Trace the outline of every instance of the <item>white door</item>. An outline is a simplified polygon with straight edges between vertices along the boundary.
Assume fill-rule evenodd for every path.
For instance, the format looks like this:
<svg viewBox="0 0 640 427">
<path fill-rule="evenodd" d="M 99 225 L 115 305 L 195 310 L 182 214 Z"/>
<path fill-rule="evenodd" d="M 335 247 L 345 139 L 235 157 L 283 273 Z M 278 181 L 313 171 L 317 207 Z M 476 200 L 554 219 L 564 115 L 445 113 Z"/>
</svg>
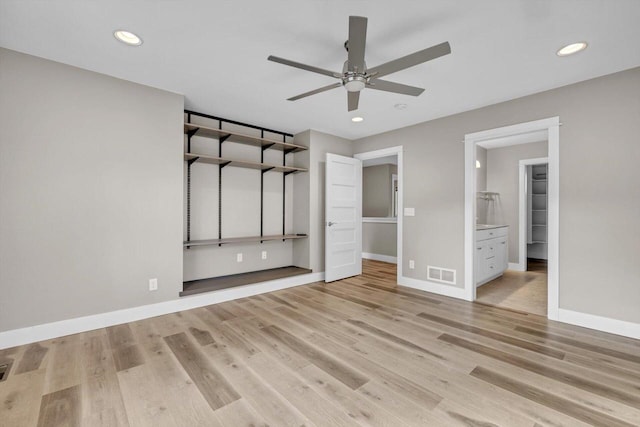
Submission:
<svg viewBox="0 0 640 427">
<path fill-rule="evenodd" d="M 360 160 L 328 153 L 326 157 L 325 206 L 325 281 L 329 282 L 352 276 L 362 274 L 362 164 Z"/>
</svg>

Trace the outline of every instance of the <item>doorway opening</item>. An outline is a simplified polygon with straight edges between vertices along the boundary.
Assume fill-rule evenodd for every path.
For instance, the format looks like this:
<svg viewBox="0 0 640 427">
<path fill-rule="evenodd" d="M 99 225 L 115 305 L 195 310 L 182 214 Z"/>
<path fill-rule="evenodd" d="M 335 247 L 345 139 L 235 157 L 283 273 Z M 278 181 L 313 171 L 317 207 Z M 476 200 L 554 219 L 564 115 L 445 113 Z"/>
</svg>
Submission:
<svg viewBox="0 0 640 427">
<path fill-rule="evenodd" d="M 548 145 L 545 132 L 528 134 L 526 139 L 521 136 L 496 144 L 491 140 L 480 142 L 477 146 L 478 165 L 476 165 L 478 194 L 476 201 L 477 229 L 503 230 L 492 239 L 476 238 L 477 249 L 484 247 L 484 251 L 476 250 L 475 266 L 489 265 L 495 268 L 483 272 L 481 268 L 476 270 L 477 302 L 543 316 L 547 316 L 547 208 L 547 185 Z M 493 226 L 506 228 L 489 228 Z M 531 156 L 545 156 L 535 158 Z"/>
<path fill-rule="evenodd" d="M 367 265 L 373 266 L 379 263 L 397 264 L 397 268 L 387 267 L 383 264 L 379 264 L 381 270 L 388 274 L 393 271 L 397 277 L 401 277 L 402 263 L 402 169 L 403 165 L 402 146 L 355 154 L 354 157 L 362 161 L 363 173 L 362 258 Z"/>
<path fill-rule="evenodd" d="M 558 315 L 558 216 L 559 119 L 556 117 L 465 135 L 465 299 L 537 314 L 556 320 Z"/>
</svg>

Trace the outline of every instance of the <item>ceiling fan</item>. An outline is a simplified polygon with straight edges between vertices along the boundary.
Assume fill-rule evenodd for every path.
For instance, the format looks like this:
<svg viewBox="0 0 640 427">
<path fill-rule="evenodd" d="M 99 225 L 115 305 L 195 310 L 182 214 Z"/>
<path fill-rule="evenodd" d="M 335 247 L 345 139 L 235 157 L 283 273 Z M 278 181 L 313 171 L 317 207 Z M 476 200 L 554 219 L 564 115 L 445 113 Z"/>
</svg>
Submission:
<svg viewBox="0 0 640 427">
<path fill-rule="evenodd" d="M 336 88 L 342 86 L 347 90 L 348 98 L 348 111 L 353 111 L 358 109 L 360 91 L 365 88 L 378 90 L 414 96 L 419 96 L 425 89 L 380 79 L 380 78 L 451 53 L 450 44 L 445 42 L 371 68 L 366 68 L 365 57 L 365 51 L 367 24 L 367 17 L 349 16 L 349 38 L 344 45 L 348 53 L 348 58 L 344 64 L 342 73 L 332 71 L 313 66 L 300 63 L 271 55 L 268 60 L 301 69 L 339 79 L 340 81 L 287 99 L 293 101 Z"/>
</svg>

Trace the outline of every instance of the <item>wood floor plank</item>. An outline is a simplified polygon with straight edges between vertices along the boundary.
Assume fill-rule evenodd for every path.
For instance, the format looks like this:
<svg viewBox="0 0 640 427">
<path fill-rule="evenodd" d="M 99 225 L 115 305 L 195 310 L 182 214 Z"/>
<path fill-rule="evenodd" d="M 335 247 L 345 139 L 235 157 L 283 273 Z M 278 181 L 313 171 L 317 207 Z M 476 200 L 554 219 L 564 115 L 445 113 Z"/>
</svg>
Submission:
<svg viewBox="0 0 640 427">
<path fill-rule="evenodd" d="M 82 425 L 89 425 L 93 427 L 121 426 L 125 427 L 129 425 L 114 362 L 107 341 L 106 334 L 95 334 L 87 336 L 83 343 L 81 351 L 82 383 Z"/>
<path fill-rule="evenodd" d="M 314 285 L 309 288 L 316 291 L 328 294 L 348 301 L 365 307 L 371 309 L 380 308 L 380 305 L 372 303 L 368 301 L 362 299 L 349 296 L 335 291 L 326 287 L 319 285 Z"/>
<path fill-rule="evenodd" d="M 415 350 L 433 357 L 437 359 L 444 359 L 441 355 L 433 352 L 417 345 L 411 342 L 401 338 L 395 335 L 375 327 L 365 322 L 359 320 L 351 319 L 346 321 L 374 335 L 382 338 L 399 345 L 406 347 L 410 349 Z"/>
<path fill-rule="evenodd" d="M 140 350 L 132 335 L 131 330 L 128 324 L 124 324 L 122 325 L 118 325 L 107 328 L 107 333 L 117 371 L 120 371 L 144 364 L 144 359 Z"/>
<path fill-rule="evenodd" d="M 530 361 L 524 358 L 520 357 L 473 342 L 446 334 L 443 334 L 439 339 L 458 346 L 512 365 L 546 377 L 584 390 L 631 406 L 640 409 L 640 393 L 632 394 L 618 389 L 612 388 L 586 378 L 569 374 L 559 369 L 552 368 L 548 366 Z"/>
<path fill-rule="evenodd" d="M 32 371 L 16 376 L 11 376 L 0 384 L 0 425 L 13 426 L 36 427 L 39 415 L 39 409 L 44 388 L 45 376 L 45 368 L 40 370 Z"/>
<path fill-rule="evenodd" d="M 81 427 L 81 395 L 80 386 L 76 385 L 71 387 L 53 392 L 42 396 L 37 427 L 59 426 L 72 427 Z"/>
<path fill-rule="evenodd" d="M 196 341 L 202 346 L 214 343 L 215 341 L 211 335 L 209 331 L 204 330 L 193 327 L 189 327 L 189 331 Z"/>
<path fill-rule="evenodd" d="M 306 358 L 313 364 L 320 368 L 352 389 L 356 389 L 366 383 L 369 379 L 352 367 L 348 366 L 342 362 L 317 348 L 290 334 L 277 326 L 273 325 L 261 329 L 265 334 L 281 342 L 293 351 Z"/>
<path fill-rule="evenodd" d="M 340 408 L 356 423 L 367 426 L 410 426 L 404 420 L 388 412 L 381 406 L 372 403 L 356 391 L 350 389 L 321 370 L 314 365 L 310 365 L 299 372 L 301 377 L 320 395 Z"/>
<path fill-rule="evenodd" d="M 188 338 L 185 333 L 179 333 L 164 338 L 167 344 L 182 366 L 192 380 L 196 385 L 213 410 L 220 408 L 236 400 L 240 399 L 240 396 L 232 386 L 213 365 L 198 349 Z"/>
<path fill-rule="evenodd" d="M 248 403 L 272 426 L 315 426 L 302 412 L 282 396 L 267 382 L 245 364 L 246 360 L 242 360 L 223 347 L 217 348 L 213 345 L 205 349 L 217 368 L 221 370 Z M 232 406 L 235 402 L 221 409 L 223 410 Z M 269 369 L 274 369 L 272 365 Z"/>
<path fill-rule="evenodd" d="M 454 321 L 423 312 L 418 314 L 418 317 L 439 323 L 471 333 L 486 337 L 512 345 L 531 351 L 559 359 L 564 358 L 564 353 L 549 347 L 539 345 L 523 340 L 506 335 L 470 325 Z"/>
<path fill-rule="evenodd" d="M 574 339 L 563 337 L 563 336 L 546 332 L 518 326 L 515 330 L 539 337 L 549 341 L 553 341 L 601 354 L 613 357 L 631 362 L 640 364 L 640 354 L 632 354 L 619 351 Z"/>
<path fill-rule="evenodd" d="M 223 425 L 217 420 L 215 413 L 197 387 L 170 352 L 147 358 L 145 364 L 126 370 L 117 373 L 119 383 L 129 422 L 132 427 L 181 427 L 185 426 L 214 427 Z"/>
<path fill-rule="evenodd" d="M 44 346 L 39 343 L 33 343 L 35 344 L 28 345 L 14 373 L 15 375 L 20 374 L 31 371 L 39 369 L 41 365 L 42 361 L 48 352 L 48 348 Z"/>
<path fill-rule="evenodd" d="M 299 376 L 295 375 L 294 372 L 288 369 L 273 369 L 275 361 L 269 358 L 264 354 L 260 354 L 251 358 L 248 362 L 250 367 L 256 372 L 288 401 L 294 406 L 300 409 L 311 421 L 317 425 L 340 426 L 349 427 L 354 425 L 353 419 L 341 408 L 333 404 L 322 397 Z"/>
<path fill-rule="evenodd" d="M 216 417 L 220 420 L 221 424 L 227 427 L 239 427 L 243 426 L 248 427 L 269 427 L 268 422 L 263 417 L 259 415 L 253 407 L 243 398 L 227 405 L 221 408 L 216 411 Z"/>
<path fill-rule="evenodd" d="M 580 405 L 556 395 L 553 395 L 543 390 L 504 376 L 484 368 L 478 367 L 470 374 L 475 377 L 531 400 L 563 413 L 594 426 L 609 427 L 631 427 L 635 425 L 623 421 L 605 414 Z"/>
</svg>

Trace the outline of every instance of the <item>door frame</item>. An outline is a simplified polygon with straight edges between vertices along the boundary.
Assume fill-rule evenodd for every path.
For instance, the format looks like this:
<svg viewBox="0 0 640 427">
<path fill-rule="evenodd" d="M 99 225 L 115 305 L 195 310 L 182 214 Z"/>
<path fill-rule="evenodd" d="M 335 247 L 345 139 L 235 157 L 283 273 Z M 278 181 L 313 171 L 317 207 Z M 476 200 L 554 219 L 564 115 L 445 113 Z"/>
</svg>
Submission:
<svg viewBox="0 0 640 427">
<path fill-rule="evenodd" d="M 531 165 L 548 164 L 550 158 L 547 157 L 543 158 L 524 159 L 519 161 L 519 223 L 518 258 L 517 271 L 527 271 L 527 244 L 526 240 L 527 230 L 527 216 L 528 212 L 527 207 L 526 176 L 526 167 Z M 547 185 L 551 182 L 547 178 Z"/>
<path fill-rule="evenodd" d="M 552 320 L 558 320 L 559 314 L 559 167 L 559 133 L 560 121 L 558 116 L 544 119 L 466 134 L 464 139 L 465 151 L 465 222 L 464 247 L 465 269 L 464 294 L 466 300 L 473 302 L 476 298 L 476 293 L 474 263 L 474 244 L 476 236 L 475 222 L 476 214 L 476 144 L 482 141 L 539 131 L 547 131 L 548 145 L 548 178 L 549 182 L 548 191 L 548 300 L 547 317 Z"/>
<path fill-rule="evenodd" d="M 386 157 L 394 155 L 397 155 L 398 183 L 398 214 L 396 218 L 397 230 L 396 229 L 397 239 L 396 243 L 397 259 L 397 281 L 399 282 L 402 275 L 403 261 L 402 263 L 403 235 L 403 216 L 404 212 L 403 205 L 403 196 L 404 190 L 403 179 L 404 175 L 403 170 L 403 146 L 395 146 L 388 148 L 354 154 L 354 157 L 362 161 L 377 158 Z"/>
</svg>

